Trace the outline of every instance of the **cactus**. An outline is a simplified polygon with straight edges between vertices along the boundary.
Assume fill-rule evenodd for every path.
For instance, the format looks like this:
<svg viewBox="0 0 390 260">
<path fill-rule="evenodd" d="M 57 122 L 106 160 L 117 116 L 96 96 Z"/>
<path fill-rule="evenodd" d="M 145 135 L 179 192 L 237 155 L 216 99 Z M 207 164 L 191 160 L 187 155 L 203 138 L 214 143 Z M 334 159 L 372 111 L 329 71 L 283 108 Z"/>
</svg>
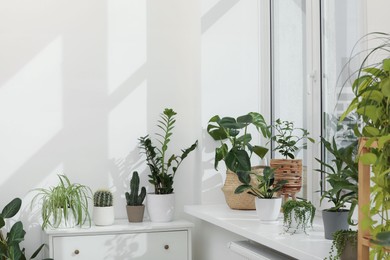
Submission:
<svg viewBox="0 0 390 260">
<path fill-rule="evenodd" d="M 145 198 L 146 194 L 146 188 L 144 187 L 141 188 L 141 191 L 138 195 L 139 189 L 140 180 L 139 177 L 138 172 L 134 171 L 130 183 L 130 193 L 128 192 L 125 193 L 126 198 L 128 207 L 129 206 L 141 206 Z"/>
<path fill-rule="evenodd" d="M 107 190 L 99 190 L 94 193 L 94 206 L 97 207 L 111 207 L 113 204 L 113 196 L 111 192 Z"/>
</svg>

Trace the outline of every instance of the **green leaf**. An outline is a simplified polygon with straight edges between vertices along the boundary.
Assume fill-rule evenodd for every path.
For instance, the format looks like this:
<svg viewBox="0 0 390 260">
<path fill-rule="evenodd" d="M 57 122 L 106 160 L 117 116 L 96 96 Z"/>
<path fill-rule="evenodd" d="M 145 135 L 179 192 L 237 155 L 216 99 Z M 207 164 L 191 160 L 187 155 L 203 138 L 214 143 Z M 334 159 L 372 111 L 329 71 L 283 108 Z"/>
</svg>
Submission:
<svg viewBox="0 0 390 260">
<path fill-rule="evenodd" d="M 238 178 L 240 181 L 241 182 L 245 184 L 249 185 L 251 180 L 250 173 L 248 172 L 240 172 L 240 171 L 236 173 L 238 177 Z"/>
<path fill-rule="evenodd" d="M 363 106 L 357 109 L 357 113 L 363 116 L 367 116 L 368 117 L 374 122 L 376 122 L 377 121 L 379 116 L 377 112 L 378 112 L 378 110 L 377 106 L 371 105 L 366 105 L 368 106 Z"/>
<path fill-rule="evenodd" d="M 390 141 L 390 135 L 386 135 L 388 136 L 383 136 L 378 139 L 378 148 L 381 150 L 388 141 Z"/>
<path fill-rule="evenodd" d="M 371 136 L 377 136 L 381 133 L 380 132 L 377 128 L 370 126 L 365 126 L 363 129 L 363 134 L 364 134 L 368 133 L 370 137 Z"/>
<path fill-rule="evenodd" d="M 252 137 L 250 133 L 246 133 L 248 134 L 243 135 L 238 138 L 237 137 L 237 142 L 247 144 L 245 143 L 249 143 L 252 139 Z"/>
<path fill-rule="evenodd" d="M 228 153 L 225 158 L 225 163 L 228 169 L 229 169 L 234 172 L 243 171 L 247 171 L 249 172 L 251 170 L 251 166 L 250 159 L 246 151 L 245 150 L 231 149 Z"/>
<path fill-rule="evenodd" d="M 226 117 L 222 118 L 219 122 L 219 125 L 224 128 L 229 129 L 239 129 L 243 127 L 239 127 L 239 126 L 234 118 L 230 117 Z"/>
<path fill-rule="evenodd" d="M 5 222 L 4 219 L 0 214 L 0 229 L 5 226 Z"/>
<path fill-rule="evenodd" d="M 357 108 L 358 104 L 358 98 L 354 98 L 351 102 L 347 109 L 340 117 L 339 122 L 342 122 L 345 118 L 348 115 Z"/>
<path fill-rule="evenodd" d="M 375 154 L 371 153 L 366 153 L 362 155 L 359 158 L 359 159 L 362 163 L 366 165 L 370 165 L 375 163 L 377 159 L 377 156 Z"/>
<path fill-rule="evenodd" d="M 242 185 L 241 185 L 236 188 L 234 192 L 236 194 L 242 193 L 243 192 L 251 188 L 251 186 L 249 185 L 244 185 L 246 184 Z"/>
<path fill-rule="evenodd" d="M 3 217 L 4 218 L 11 218 L 16 215 L 19 210 L 20 210 L 22 202 L 20 198 L 15 198 L 9 203 L 5 206 L 1 214 Z"/>
<path fill-rule="evenodd" d="M 268 151 L 268 148 L 267 148 L 260 146 L 253 146 L 252 148 L 253 152 L 261 158 L 264 158 Z"/>
<path fill-rule="evenodd" d="M 383 70 L 389 72 L 390 72 L 390 59 L 384 59 L 383 62 Z"/>
<path fill-rule="evenodd" d="M 371 68 L 366 68 L 361 71 L 363 71 L 367 73 L 371 74 L 377 77 L 378 76 L 384 72 L 380 69 L 373 67 Z"/>
<path fill-rule="evenodd" d="M 382 80 L 380 84 L 381 90 L 384 96 L 386 96 L 388 99 L 390 96 L 390 78 L 386 78 Z"/>
<path fill-rule="evenodd" d="M 23 229 L 23 225 L 21 221 L 18 221 L 13 225 L 7 235 L 8 243 L 10 244 L 19 243 L 24 240 L 24 236 L 26 232 Z"/>
<path fill-rule="evenodd" d="M 39 253 L 45 245 L 46 244 L 42 244 L 33 254 L 30 259 L 34 259 Z"/>
<path fill-rule="evenodd" d="M 371 91 L 364 92 L 362 95 L 363 98 L 366 99 L 373 100 L 377 102 L 378 103 L 380 103 L 383 99 L 384 95 L 380 91 L 376 90 L 369 90 Z"/>
<path fill-rule="evenodd" d="M 241 116 L 237 118 L 237 123 L 238 123 L 242 124 L 247 125 L 251 124 L 253 120 L 251 115 L 250 114 L 246 114 L 248 115 Z"/>
</svg>

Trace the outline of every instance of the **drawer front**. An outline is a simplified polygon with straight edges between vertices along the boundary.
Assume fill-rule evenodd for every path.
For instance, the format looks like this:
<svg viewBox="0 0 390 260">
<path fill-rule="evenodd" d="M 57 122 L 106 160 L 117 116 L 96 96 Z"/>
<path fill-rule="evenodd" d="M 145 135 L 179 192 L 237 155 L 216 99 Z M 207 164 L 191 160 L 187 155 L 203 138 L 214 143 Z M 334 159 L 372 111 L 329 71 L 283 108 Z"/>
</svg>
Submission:
<svg viewBox="0 0 390 260">
<path fill-rule="evenodd" d="M 109 260 L 131 259 L 142 260 L 153 260 L 157 259 L 162 260 L 183 260 L 188 259 L 188 250 L 187 231 L 177 231 L 173 232 L 160 232 L 132 234 L 102 235 L 89 236 L 55 237 L 53 240 L 53 259 L 58 260 L 78 259 L 89 260 L 93 259 L 96 260 L 100 259 Z"/>
</svg>

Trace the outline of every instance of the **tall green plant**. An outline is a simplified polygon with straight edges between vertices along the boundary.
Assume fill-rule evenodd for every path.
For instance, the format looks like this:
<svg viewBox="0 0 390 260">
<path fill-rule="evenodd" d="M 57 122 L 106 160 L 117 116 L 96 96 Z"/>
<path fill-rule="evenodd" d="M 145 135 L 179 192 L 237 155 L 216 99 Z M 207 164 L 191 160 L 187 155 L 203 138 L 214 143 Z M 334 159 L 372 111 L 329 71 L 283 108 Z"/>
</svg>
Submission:
<svg viewBox="0 0 390 260">
<path fill-rule="evenodd" d="M 352 85 L 352 91 L 356 95 L 340 119 L 342 120 L 351 113 L 356 112 L 362 125 L 356 124 L 355 129 L 356 135 L 360 137 L 367 137 L 366 146 L 370 152 L 358 158 L 365 164 L 372 165 L 371 191 L 372 205 L 365 205 L 370 208 L 369 213 L 371 218 L 365 221 L 364 225 L 370 227 L 371 233 L 374 237 L 390 230 L 390 220 L 389 218 L 390 206 L 390 103 L 390 35 L 385 33 L 373 33 L 367 35 L 360 40 L 356 45 L 362 42 L 374 45 L 363 58 L 360 67 L 350 78 L 357 76 Z M 384 247 L 379 245 L 373 248 L 370 252 L 370 258 L 383 259 L 390 258 L 390 253 Z M 352 55 L 349 63 L 355 60 L 358 55 Z M 378 143 L 376 147 L 370 147 L 374 142 Z"/>
<path fill-rule="evenodd" d="M 249 131 L 249 126 L 255 126 L 256 132 L 260 132 L 264 137 L 269 138 L 270 134 L 269 128 L 261 114 L 255 112 L 251 112 L 246 115 L 240 116 L 236 119 L 231 117 L 225 117 L 221 118 L 218 115 L 214 116 L 210 119 L 207 127 L 207 131 L 214 140 L 221 142 L 221 146 L 216 148 L 215 154 L 214 166 L 217 170 L 219 162 L 223 160 L 225 162 L 226 168 L 234 172 L 249 172 L 251 169 L 251 163 L 250 159 L 253 153 L 262 158 L 266 155 L 268 149 L 261 146 L 251 144 L 252 139 L 252 135 Z"/>
<path fill-rule="evenodd" d="M 38 201 L 42 204 L 41 214 L 43 222 L 42 225 L 42 229 L 49 227 L 57 228 L 61 225 L 62 221 L 68 222 L 73 217 L 77 225 L 82 226 L 87 222 L 91 225 L 91 218 L 88 209 L 88 202 L 92 197 L 92 192 L 89 187 L 76 183 L 71 183 L 67 176 L 63 175 L 58 175 L 59 183 L 57 186 L 47 188 L 42 188 L 34 189 L 38 192 L 34 197 L 31 203 L 31 209 Z"/>
<path fill-rule="evenodd" d="M 19 211 L 21 207 L 22 202 L 20 198 L 15 198 L 9 203 L 5 206 L 0 214 L 0 260 L 26 260 L 25 249 L 20 249 L 20 244 L 24 239 L 26 233 L 24 229 L 21 221 L 17 221 L 16 223 L 12 225 L 9 231 L 4 235 L 3 230 L 5 223 L 6 219 L 14 217 Z M 43 243 L 33 254 L 29 259 L 33 259 L 36 258 L 44 246 Z M 49 260 L 48 258 L 45 260 Z"/>
<path fill-rule="evenodd" d="M 149 176 L 149 182 L 154 185 L 155 194 L 168 194 L 173 193 L 174 189 L 173 187 L 174 179 L 176 173 L 183 160 L 187 157 L 189 153 L 193 151 L 197 146 L 198 140 L 188 148 L 181 150 L 182 154 L 178 155 L 173 154 L 169 155 L 167 154 L 168 148 L 176 121 L 175 116 L 177 113 L 172 109 L 166 108 L 161 115 L 157 125 L 161 132 L 156 133 L 157 141 L 160 145 L 159 147 L 153 145 L 152 141 L 148 135 L 144 137 L 140 137 L 139 140 L 142 151 L 146 156 L 147 165 L 149 166 L 151 174 Z"/>
<path fill-rule="evenodd" d="M 126 200 L 128 206 L 140 206 L 142 205 L 146 195 L 146 188 L 144 187 L 141 188 L 141 192 L 139 194 L 139 187 L 140 181 L 139 177 L 138 172 L 134 171 L 130 182 L 130 193 L 128 192 L 125 193 Z"/>
</svg>

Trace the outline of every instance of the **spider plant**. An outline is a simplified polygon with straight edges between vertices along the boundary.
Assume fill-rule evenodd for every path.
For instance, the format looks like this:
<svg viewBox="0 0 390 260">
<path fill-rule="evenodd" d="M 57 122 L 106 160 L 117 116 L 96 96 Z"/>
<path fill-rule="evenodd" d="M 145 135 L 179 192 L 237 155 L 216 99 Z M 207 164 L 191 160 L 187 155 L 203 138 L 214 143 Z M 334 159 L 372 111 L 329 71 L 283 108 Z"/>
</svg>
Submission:
<svg viewBox="0 0 390 260">
<path fill-rule="evenodd" d="M 38 192 L 34 197 L 31 203 L 31 208 L 38 202 L 40 202 L 42 206 L 41 217 L 42 215 L 42 230 L 48 227 L 57 228 L 64 222 L 67 225 L 73 221 L 80 227 L 87 222 L 91 225 L 91 218 L 88 209 L 88 202 L 92 197 L 92 192 L 89 187 L 76 183 L 71 183 L 67 176 L 63 175 L 58 175 L 59 180 L 59 184 L 54 187 L 34 189 Z"/>
</svg>

